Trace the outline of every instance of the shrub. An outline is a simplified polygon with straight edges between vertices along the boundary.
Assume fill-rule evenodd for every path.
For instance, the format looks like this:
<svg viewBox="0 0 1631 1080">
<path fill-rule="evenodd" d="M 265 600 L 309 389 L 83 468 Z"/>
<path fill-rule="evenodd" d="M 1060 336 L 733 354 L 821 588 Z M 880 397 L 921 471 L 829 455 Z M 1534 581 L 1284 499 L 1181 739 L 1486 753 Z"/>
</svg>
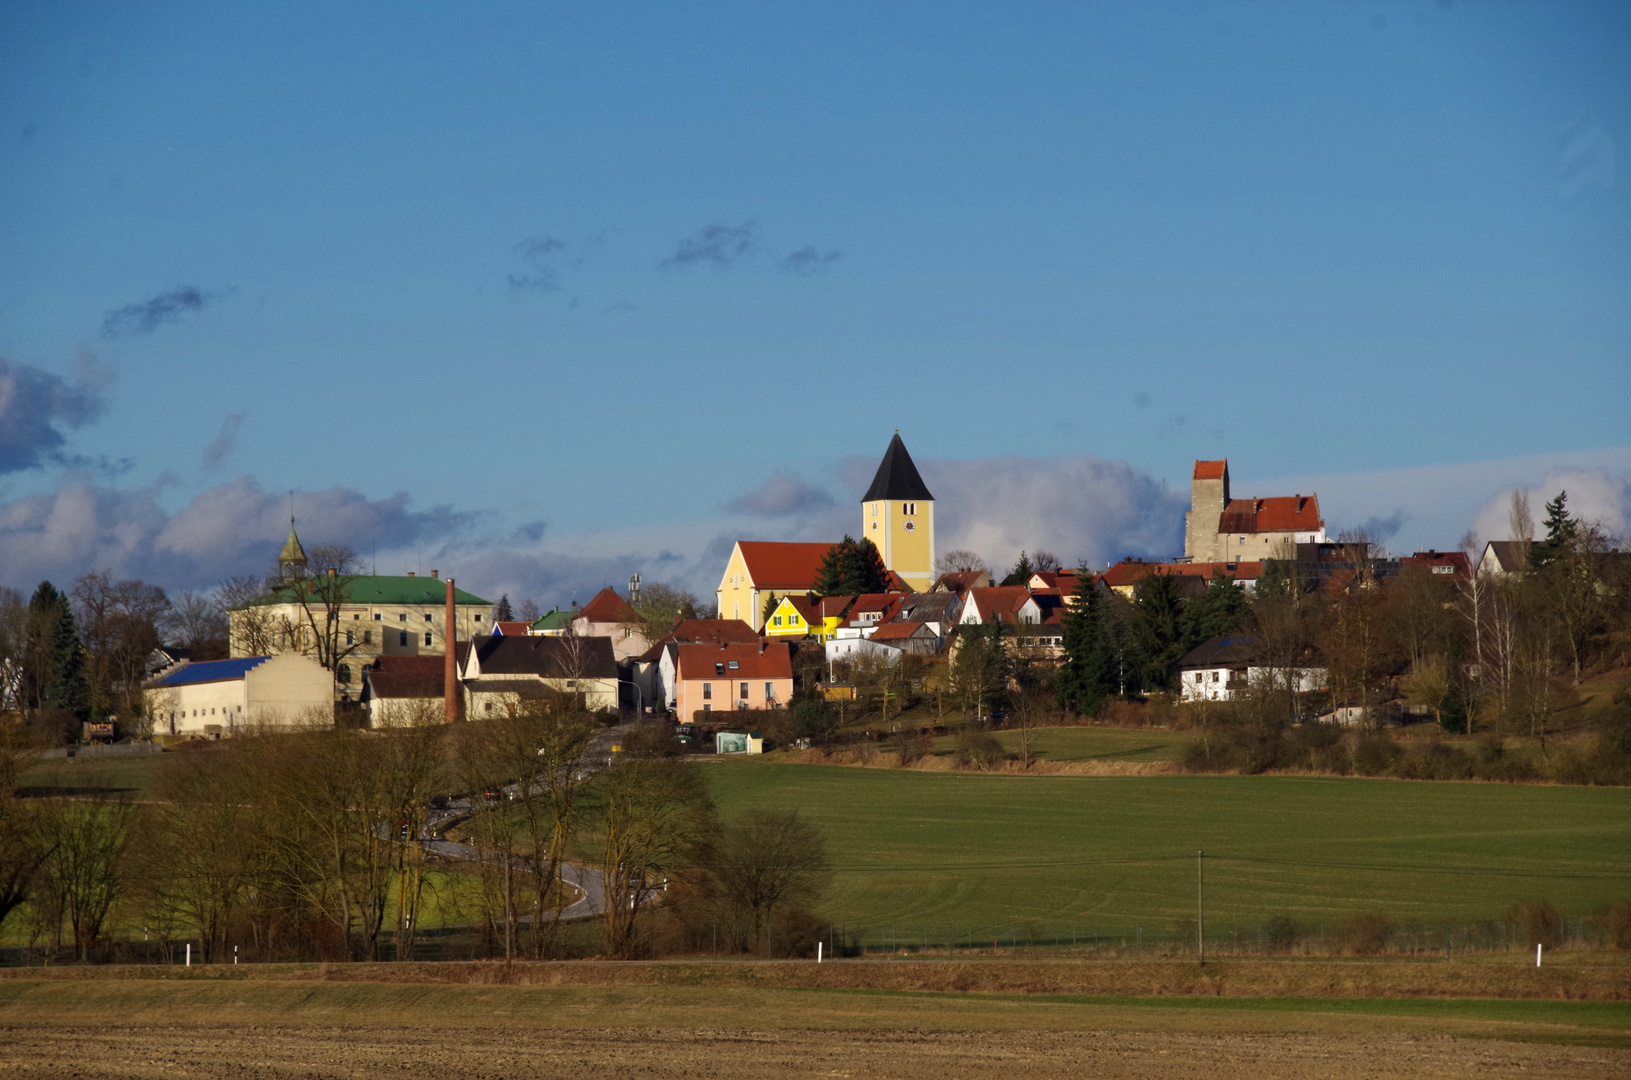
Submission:
<svg viewBox="0 0 1631 1080">
<path fill-rule="evenodd" d="M 1620 950 L 1631 950 L 1631 899 L 1625 899 L 1614 905 L 1594 918 L 1593 923 L 1607 946 Z"/>
<path fill-rule="evenodd" d="M 1368 732 L 1357 735 L 1349 749 L 1354 771 L 1363 776 L 1379 776 L 1386 772 L 1398 753 L 1398 749 L 1390 739 L 1383 735 Z"/>
<path fill-rule="evenodd" d="M 988 769 L 1006 760 L 1008 756 L 1000 742 L 992 735 L 973 726 L 966 726 L 958 732 L 956 744 L 956 762 L 959 767 L 982 769 Z"/>
<path fill-rule="evenodd" d="M 1333 935 L 1338 951 L 1352 955 L 1378 955 L 1386 950 L 1388 935 L 1388 922 L 1386 914 L 1378 911 L 1354 913 L 1338 921 L 1333 928 Z"/>
<path fill-rule="evenodd" d="M 929 752 L 930 741 L 914 729 L 904 729 L 895 737 L 895 747 L 899 755 L 899 765 L 904 767 L 913 763 L 925 756 Z"/>
<path fill-rule="evenodd" d="M 1514 904 L 1507 912 L 1507 920 L 1514 925 L 1518 941 L 1528 945 L 1540 944 L 1549 949 L 1555 949 L 1562 944 L 1562 917 L 1555 907 L 1544 898 L 1537 897 Z"/>
<path fill-rule="evenodd" d="M 1295 921 L 1288 915 L 1281 913 L 1271 917 L 1267 926 L 1267 944 L 1272 953 L 1287 953 L 1292 952 L 1300 938 L 1299 929 Z"/>
<path fill-rule="evenodd" d="M 1436 780 L 1470 779 L 1474 772 L 1473 760 L 1464 752 L 1434 740 L 1414 746 L 1393 763 L 1394 774 L 1407 779 Z"/>
</svg>

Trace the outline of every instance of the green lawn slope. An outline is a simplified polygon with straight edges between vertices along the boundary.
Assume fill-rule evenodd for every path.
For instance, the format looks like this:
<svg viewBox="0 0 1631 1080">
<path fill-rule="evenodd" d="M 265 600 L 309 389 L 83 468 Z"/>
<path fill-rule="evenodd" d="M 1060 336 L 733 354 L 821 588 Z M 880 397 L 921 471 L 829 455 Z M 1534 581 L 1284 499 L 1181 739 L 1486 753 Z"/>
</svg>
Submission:
<svg viewBox="0 0 1631 1080">
<path fill-rule="evenodd" d="M 1500 919 L 1512 903 L 1541 895 L 1576 919 L 1631 894 L 1631 793 L 1621 789 L 1302 777 L 1039 777 L 933 773 L 791 764 L 745 759 L 705 766 L 714 796 L 727 817 L 762 807 L 797 808 L 824 828 L 838 872 L 823 914 L 851 926 L 888 927 L 944 943 L 947 927 L 1013 927 L 1050 932 L 1165 934 L 1196 910 L 1196 850 L 1206 849 L 1206 896 L 1209 932 L 1250 935 L 1274 913 L 1302 922 L 1305 934 L 1357 911 L 1382 911 L 1397 923 L 1464 924 Z"/>
</svg>

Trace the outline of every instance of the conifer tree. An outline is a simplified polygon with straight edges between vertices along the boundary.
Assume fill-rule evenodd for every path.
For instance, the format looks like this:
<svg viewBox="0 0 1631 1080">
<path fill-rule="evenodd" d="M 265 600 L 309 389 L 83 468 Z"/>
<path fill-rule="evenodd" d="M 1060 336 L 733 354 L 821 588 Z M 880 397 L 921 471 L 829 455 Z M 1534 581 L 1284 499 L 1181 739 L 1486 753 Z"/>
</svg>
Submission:
<svg viewBox="0 0 1631 1080">
<path fill-rule="evenodd" d="M 1115 636 L 1113 623 L 1104 598 L 1095 585 L 1093 576 L 1085 566 L 1078 568 L 1075 602 L 1065 613 L 1062 644 L 1065 657 L 1056 681 L 1056 697 L 1058 704 L 1085 716 L 1096 715 L 1115 688 Z"/>
<path fill-rule="evenodd" d="M 876 547 L 870 539 L 864 538 L 858 541 L 846 534 L 843 540 L 829 548 L 818 573 L 813 592 L 815 596 L 842 596 L 884 592 L 887 584 L 888 572 Z"/>
<path fill-rule="evenodd" d="M 505 622 L 515 620 L 507 593 L 501 595 L 501 599 L 496 606 L 492 617 L 495 622 Z"/>
<path fill-rule="evenodd" d="M 1022 550 L 1014 567 L 1000 584 L 1005 586 L 1022 585 L 1026 584 L 1034 572 L 1034 567 L 1026 552 Z"/>
<path fill-rule="evenodd" d="M 28 648 L 23 673 L 25 705 L 37 711 L 58 710 L 82 722 L 90 719 L 90 691 L 84 668 L 83 648 L 71 612 L 68 597 L 46 580 L 38 586 L 29 603 Z"/>
<path fill-rule="evenodd" d="M 1175 690 L 1177 681 L 1177 662 L 1187 650 L 1184 643 L 1184 604 L 1177 575 L 1151 573 L 1140 579 L 1134 587 L 1134 604 L 1129 626 L 1131 651 L 1136 662 L 1133 666 L 1140 686 L 1148 690 Z"/>
<path fill-rule="evenodd" d="M 1578 523 L 1566 510 L 1567 493 L 1565 489 L 1554 499 L 1546 504 L 1546 517 L 1544 523 L 1547 533 L 1545 540 L 1532 544 L 1529 551 L 1530 566 L 1537 569 L 1556 559 L 1578 536 Z"/>
<path fill-rule="evenodd" d="M 1187 648 L 1191 648 L 1213 637 L 1225 636 L 1239 632 L 1244 626 L 1250 611 L 1249 603 L 1243 590 L 1220 568 L 1215 568 L 1206 590 L 1200 595 L 1188 601 L 1185 606 L 1185 640 Z"/>
</svg>

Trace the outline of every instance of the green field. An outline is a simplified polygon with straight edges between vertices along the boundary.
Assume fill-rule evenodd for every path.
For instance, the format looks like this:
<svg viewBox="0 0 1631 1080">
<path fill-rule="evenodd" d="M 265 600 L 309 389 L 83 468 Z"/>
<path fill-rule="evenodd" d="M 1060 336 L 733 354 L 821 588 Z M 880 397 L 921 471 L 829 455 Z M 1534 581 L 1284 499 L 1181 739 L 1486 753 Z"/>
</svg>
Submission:
<svg viewBox="0 0 1631 1080">
<path fill-rule="evenodd" d="M 25 772 L 18 783 L 25 787 L 104 788 L 127 792 L 133 796 L 139 796 L 153 780 L 160 763 L 164 758 L 163 753 L 128 757 L 63 757 L 42 759 Z"/>
<path fill-rule="evenodd" d="M 707 767 L 711 790 L 727 817 L 758 807 L 797 808 L 824 828 L 839 873 L 822 912 L 843 925 L 868 928 L 898 927 L 904 941 L 945 942 L 948 927 L 1124 934 L 1140 926 L 1159 936 L 1196 910 L 1196 849 L 1206 849 L 1206 905 L 1210 933 L 1250 935 L 1274 913 L 1287 913 L 1312 933 L 1314 927 L 1364 909 L 1384 912 L 1392 921 L 1465 924 L 1499 919 L 1513 902 L 1544 895 L 1567 916 L 1580 917 L 1631 894 L 1631 793 L 1622 789 L 1296 777 L 1028 777 L 797 765 L 744 758 Z"/>
<path fill-rule="evenodd" d="M 1181 732 L 1088 727 L 1037 728 L 1032 732 L 1031 750 L 1040 760 L 1060 762 L 1107 761 L 1141 762 L 1174 761 L 1181 759 L 1189 736 Z M 1010 754 L 1018 754 L 1021 742 L 1020 732 L 1001 731 L 994 734 Z M 945 736 L 935 740 L 933 752 L 939 755 L 953 755 L 956 748 L 956 736 Z"/>
</svg>

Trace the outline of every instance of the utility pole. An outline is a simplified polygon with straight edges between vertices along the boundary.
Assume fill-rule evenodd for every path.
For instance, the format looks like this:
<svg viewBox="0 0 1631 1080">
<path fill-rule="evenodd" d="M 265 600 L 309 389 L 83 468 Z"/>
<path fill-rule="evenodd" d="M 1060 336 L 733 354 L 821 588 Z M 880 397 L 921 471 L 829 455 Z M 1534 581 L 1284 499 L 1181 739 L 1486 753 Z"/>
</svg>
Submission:
<svg viewBox="0 0 1631 1080">
<path fill-rule="evenodd" d="M 1204 966 L 1205 962 L 1204 951 L 1204 881 L 1203 872 L 1204 850 L 1198 850 L 1197 863 L 1197 948 L 1200 965 Z"/>
</svg>

